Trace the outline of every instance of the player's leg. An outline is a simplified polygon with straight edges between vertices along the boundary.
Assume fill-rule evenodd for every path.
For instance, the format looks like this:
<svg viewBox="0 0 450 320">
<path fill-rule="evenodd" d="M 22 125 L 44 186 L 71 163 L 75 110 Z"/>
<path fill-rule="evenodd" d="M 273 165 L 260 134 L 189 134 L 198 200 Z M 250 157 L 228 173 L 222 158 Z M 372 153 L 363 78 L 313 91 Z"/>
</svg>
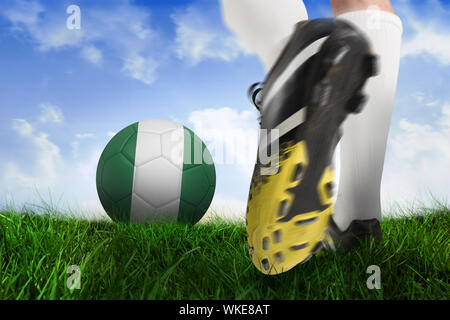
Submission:
<svg viewBox="0 0 450 320">
<path fill-rule="evenodd" d="M 371 7 L 375 7 L 382 11 L 388 12 L 390 13 L 394 13 L 394 10 L 389 0 L 330 0 L 331 6 L 332 6 L 333 14 L 337 17 L 342 14 L 350 12 L 366 10 Z"/>
<path fill-rule="evenodd" d="M 286 43 L 288 38 L 294 30 L 294 26 L 297 22 L 308 19 L 307 12 L 302 0 L 222 0 L 222 9 L 224 20 L 228 27 L 236 33 L 241 41 L 245 44 L 247 48 L 258 55 L 262 61 L 267 71 L 271 68 Z"/>
<path fill-rule="evenodd" d="M 340 143 L 340 171 L 338 192 L 333 219 L 338 228 L 343 231 L 349 228 L 354 232 L 363 234 L 367 231 L 367 227 L 373 228 L 376 234 L 381 235 L 378 222 L 381 218 L 380 190 L 386 146 L 396 89 L 399 68 L 402 27 L 401 20 L 394 13 L 389 0 L 330 0 L 337 19 L 342 19 L 354 25 L 365 34 L 371 43 L 373 51 L 378 57 L 379 74 L 368 81 L 364 91 L 368 97 L 368 102 L 361 114 L 348 118 L 343 125 L 343 136 Z"/>
</svg>

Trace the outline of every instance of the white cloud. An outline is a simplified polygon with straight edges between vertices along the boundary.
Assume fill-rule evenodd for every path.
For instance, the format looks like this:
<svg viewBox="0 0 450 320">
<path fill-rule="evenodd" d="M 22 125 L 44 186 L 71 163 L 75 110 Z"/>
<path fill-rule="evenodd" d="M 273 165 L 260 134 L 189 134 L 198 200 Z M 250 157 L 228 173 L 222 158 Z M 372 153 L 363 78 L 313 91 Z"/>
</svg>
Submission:
<svg viewBox="0 0 450 320">
<path fill-rule="evenodd" d="M 98 197 L 96 187 L 96 172 L 98 163 L 102 150 L 101 146 L 97 145 L 93 147 L 80 149 L 80 155 L 74 162 L 69 159 L 65 159 L 65 169 L 67 173 L 61 172 L 57 191 L 63 190 L 68 201 L 68 207 L 74 210 L 77 215 L 90 220 L 95 219 L 109 219 L 103 209 Z"/>
<path fill-rule="evenodd" d="M 408 121 L 407 119 L 401 119 L 399 122 L 399 127 L 401 130 L 402 134 L 394 138 L 392 142 L 393 144 L 396 157 L 402 160 L 407 160 L 416 159 L 421 156 L 427 156 L 432 153 L 437 151 L 442 156 L 446 158 L 450 161 L 450 146 L 449 144 L 450 138 L 444 128 L 440 128 L 440 129 L 428 124 L 420 124 Z M 442 123 L 445 118 L 441 118 Z"/>
<path fill-rule="evenodd" d="M 33 155 L 30 159 L 29 166 L 22 168 L 14 162 L 7 162 L 3 171 L 4 173 L 2 178 L 3 184 L 10 188 L 44 188 L 53 187 L 56 185 L 58 178 L 57 172 L 62 163 L 60 149 L 51 141 L 46 133 L 40 132 L 36 132 L 32 125 L 27 121 L 23 119 L 14 119 L 12 122 L 12 129 L 28 143 L 33 147 Z"/>
<path fill-rule="evenodd" d="M 409 203 L 413 201 L 425 203 L 430 200 L 429 192 L 446 201 L 450 196 L 450 190 L 448 186 L 448 177 L 450 177 L 450 104 L 446 103 L 442 106 L 440 119 L 434 124 L 421 124 L 402 118 L 396 125 L 398 133 L 391 136 L 389 143 L 389 150 L 384 171 L 382 188 L 383 192 L 383 203 L 386 205 L 394 201 L 401 203 Z"/>
<path fill-rule="evenodd" d="M 98 145 L 94 147 L 78 149 L 79 157 L 75 159 L 62 156 L 59 147 L 52 141 L 47 133 L 40 132 L 25 119 L 13 119 L 11 129 L 22 139 L 18 148 L 23 149 L 27 144 L 31 146 L 26 162 L 7 161 L 1 166 L 0 181 L 0 193 L 17 205 L 27 204 L 39 206 L 49 204 L 55 209 L 64 212 L 68 211 L 81 218 L 90 219 L 108 219 L 98 200 L 95 181 L 97 164 L 102 150 Z M 92 139 L 93 134 L 76 134 L 77 142 L 87 139 Z"/>
<path fill-rule="evenodd" d="M 109 130 L 106 134 L 107 137 L 110 138 L 114 137 L 116 134 L 116 132 L 110 131 Z"/>
<path fill-rule="evenodd" d="M 12 128 L 18 133 L 22 136 L 27 137 L 31 136 L 33 134 L 34 130 L 31 124 L 25 120 L 23 119 L 14 119 L 12 122 Z"/>
<path fill-rule="evenodd" d="M 82 55 L 86 60 L 95 65 L 101 65 L 103 59 L 103 55 L 101 51 L 97 48 L 95 46 L 89 45 L 82 49 Z"/>
<path fill-rule="evenodd" d="M 14 190 L 13 194 L 17 193 L 17 189 L 39 187 L 41 186 L 36 183 L 40 183 L 40 181 L 37 181 L 34 176 L 27 174 L 23 172 L 19 165 L 14 162 L 7 162 L 3 167 L 3 175 L 1 180 L 4 185 L 11 190 Z"/>
<path fill-rule="evenodd" d="M 78 141 L 73 141 L 71 144 L 72 150 L 72 154 L 74 158 L 78 158 L 79 154 L 80 142 Z"/>
<path fill-rule="evenodd" d="M 420 91 L 416 91 L 409 95 L 419 104 L 432 108 L 430 107 L 434 107 L 440 105 L 441 103 L 440 99 L 435 99 L 433 96 Z"/>
<path fill-rule="evenodd" d="M 435 100 L 431 101 L 427 102 L 426 101 L 425 106 L 430 107 L 434 107 L 440 104 L 440 100 Z"/>
<path fill-rule="evenodd" d="M 412 96 L 418 103 L 422 103 L 424 101 L 425 97 L 425 93 L 420 91 L 416 91 L 418 92 L 414 92 L 411 94 L 411 98 Z"/>
<path fill-rule="evenodd" d="M 76 158 L 78 158 L 79 154 L 79 150 L 81 141 L 80 140 L 94 139 L 95 137 L 95 135 L 91 133 L 79 133 L 75 135 L 75 136 L 77 140 L 73 141 L 71 144 L 73 157 Z"/>
<path fill-rule="evenodd" d="M 450 34 L 444 30 L 439 30 L 430 26 L 422 25 L 416 29 L 413 37 L 404 41 L 402 45 L 402 57 L 419 55 L 421 54 L 425 54 L 435 58 L 439 62 L 444 65 L 450 65 Z"/>
<path fill-rule="evenodd" d="M 65 137 L 73 140 L 71 144 L 73 157 L 70 157 L 70 152 L 64 156 L 60 151 L 66 149 L 64 145 L 59 146 L 52 140 L 50 135 L 40 129 L 43 123 L 62 121 L 62 114 L 56 111 L 60 109 L 48 104 L 41 104 L 41 108 L 44 112 L 39 112 L 36 123 L 31 122 L 25 119 L 12 119 L 11 124 L 11 130 L 17 137 L 12 141 L 16 144 L 15 148 L 24 154 L 21 158 L 16 157 L 9 160 L 6 156 L 0 163 L 0 195 L 12 200 L 13 205 L 24 205 L 51 206 L 55 209 L 64 212 L 68 211 L 82 218 L 93 219 L 104 219 L 106 216 L 97 197 L 96 186 L 96 168 L 106 137 L 99 139 L 93 133 L 81 132 Z M 64 140 L 63 136 L 58 140 Z"/>
<path fill-rule="evenodd" d="M 179 59 L 186 59 L 192 63 L 196 64 L 206 59 L 218 59 L 230 61 L 247 52 L 237 39 L 237 38 L 222 27 L 218 27 L 217 20 L 221 18 L 206 8 L 202 8 L 193 6 L 190 6 L 184 10 L 180 10 L 172 15 L 172 19 L 176 26 L 175 52 Z"/>
<path fill-rule="evenodd" d="M 45 51 L 66 46 L 75 46 L 79 44 L 85 36 L 83 30 L 69 30 L 65 28 L 65 24 L 61 24 L 61 21 L 66 22 L 59 16 L 46 14 L 44 21 L 43 16 L 46 11 L 45 7 L 38 1 L 30 1 L 18 0 L 9 8 L 3 10 L 3 15 L 13 24 L 13 30 L 30 34 L 37 45 L 39 50 Z"/>
<path fill-rule="evenodd" d="M 139 56 L 130 57 L 126 58 L 123 66 L 122 71 L 134 79 L 139 80 L 148 85 L 152 84 L 156 79 L 156 69 L 158 65 L 154 59 L 150 58 L 146 58 Z"/>
<path fill-rule="evenodd" d="M 17 0 L 14 7 L 7 9 L 3 11 L 3 15 L 7 17 L 13 24 L 15 28 L 19 30 L 23 27 L 29 28 L 36 26 L 39 20 L 39 15 L 45 11 L 43 7 L 37 2 L 29 2 L 21 0 Z"/>
<path fill-rule="evenodd" d="M 395 4 L 396 8 L 402 18 L 404 23 L 411 31 L 413 35 L 403 39 L 402 46 L 402 57 L 424 55 L 432 58 L 444 65 L 450 65 L 450 36 L 448 23 L 448 15 L 450 12 L 443 7 L 439 1 L 431 0 L 425 1 L 426 7 L 426 13 L 421 12 L 418 6 L 409 1 L 405 1 Z"/>
<path fill-rule="evenodd" d="M 78 139 L 90 139 L 95 138 L 95 135 L 91 133 L 79 133 L 74 136 Z"/>
<path fill-rule="evenodd" d="M 96 171 L 99 159 L 103 150 L 99 149 L 95 150 L 94 150 L 86 160 L 77 164 L 77 170 L 83 180 L 87 181 L 91 181 L 96 175 Z"/>
<path fill-rule="evenodd" d="M 38 106 L 41 110 L 41 114 L 39 116 L 39 121 L 42 123 L 52 123 L 61 124 L 64 122 L 64 118 L 63 114 L 61 110 L 58 106 L 53 105 L 49 103 L 42 103 Z"/>
<path fill-rule="evenodd" d="M 439 120 L 438 122 L 441 127 L 444 128 L 444 131 L 447 135 L 450 134 L 450 102 L 449 104 L 448 102 L 444 104 L 442 108 L 442 116 Z M 448 145 L 450 145 L 450 141 L 448 139 L 447 141 Z"/>
<path fill-rule="evenodd" d="M 134 6 L 126 1 L 117 6 L 111 6 L 106 9 L 98 10 L 93 10 L 88 26 L 97 42 L 103 43 L 117 53 L 120 57 L 122 61 L 122 66 L 121 71 L 128 76 L 149 85 L 153 83 L 157 78 L 157 69 L 160 63 L 163 59 L 158 46 L 160 39 L 158 34 L 149 27 L 150 16 L 150 12 L 146 9 Z M 158 61 L 153 57 L 157 55 Z"/>
<path fill-rule="evenodd" d="M 210 108 L 197 110 L 190 113 L 188 118 L 193 130 L 206 144 L 213 157 L 216 168 L 216 192 L 210 208 L 202 221 L 206 222 L 217 216 L 230 220 L 242 222 L 246 208 L 246 200 L 251 177 L 256 157 L 258 141 L 258 124 L 256 112 L 251 109 L 242 111 L 226 107 L 214 109 Z"/>
<path fill-rule="evenodd" d="M 65 20 L 68 16 L 64 10 L 52 10 L 36 0 L 30 1 L 19 0 L 14 5 L 3 10 L 2 14 L 11 22 L 13 31 L 29 36 L 38 49 L 42 51 L 69 49 L 75 49 L 80 50 L 80 54 L 87 62 L 100 66 L 105 58 L 104 53 L 117 55 L 122 62 L 120 70 L 129 76 L 146 84 L 150 84 L 157 78 L 156 74 L 157 64 L 152 55 L 159 54 L 157 45 L 158 41 L 158 34 L 149 27 L 150 13 L 147 9 L 135 6 L 126 0 L 103 7 L 87 8 L 81 5 L 82 27 L 78 30 L 70 30 L 65 27 Z"/>
<path fill-rule="evenodd" d="M 257 116 L 255 112 L 248 110 L 240 112 L 230 108 L 226 107 L 217 109 L 206 109 L 193 111 L 188 118 L 189 122 L 193 124 L 193 130 L 207 145 L 211 153 L 216 164 L 224 164 L 237 165 L 247 176 L 251 175 L 256 157 L 257 148 L 258 128 Z"/>
</svg>

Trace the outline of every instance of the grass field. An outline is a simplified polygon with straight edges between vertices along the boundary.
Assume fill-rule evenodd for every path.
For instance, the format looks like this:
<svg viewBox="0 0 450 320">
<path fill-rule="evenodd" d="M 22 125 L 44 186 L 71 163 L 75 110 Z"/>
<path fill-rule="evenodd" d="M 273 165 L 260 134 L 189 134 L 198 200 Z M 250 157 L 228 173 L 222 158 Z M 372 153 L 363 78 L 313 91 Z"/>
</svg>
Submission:
<svg viewBox="0 0 450 320">
<path fill-rule="evenodd" d="M 260 273 L 253 266 L 248 256 L 244 225 L 218 221 L 191 227 L 173 224 L 165 225 L 132 225 L 64 219 L 48 216 L 26 215 L 0 211 L 0 299 L 446 299 L 450 299 L 449 270 L 449 246 L 450 212 L 448 207 L 443 207 L 422 212 L 420 216 L 383 219 L 382 224 L 384 240 L 376 246 L 366 245 L 348 252 L 325 252 L 288 272 L 277 276 L 267 276 Z M 381 290 L 369 290 L 366 285 L 367 277 L 366 270 L 369 265 L 378 265 L 381 269 Z M 71 265 L 78 265 L 81 270 L 81 289 L 68 289 L 66 285 L 68 277 L 67 268 Z"/>
</svg>

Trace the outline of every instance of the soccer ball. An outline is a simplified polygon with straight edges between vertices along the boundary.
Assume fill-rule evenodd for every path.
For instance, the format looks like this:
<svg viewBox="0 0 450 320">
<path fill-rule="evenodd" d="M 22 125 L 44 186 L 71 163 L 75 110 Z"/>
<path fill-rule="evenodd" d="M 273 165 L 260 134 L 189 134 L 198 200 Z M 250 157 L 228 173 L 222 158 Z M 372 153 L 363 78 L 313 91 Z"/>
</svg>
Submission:
<svg viewBox="0 0 450 320">
<path fill-rule="evenodd" d="M 215 169 L 211 155 L 203 142 L 190 129 L 171 121 L 154 119 L 135 123 L 123 129 L 112 138 L 105 148 L 98 163 L 96 181 L 98 195 L 103 207 L 111 219 L 115 221 L 144 223 L 158 221 L 194 224 L 201 219 L 209 207 L 214 194 L 216 181 Z"/>
</svg>

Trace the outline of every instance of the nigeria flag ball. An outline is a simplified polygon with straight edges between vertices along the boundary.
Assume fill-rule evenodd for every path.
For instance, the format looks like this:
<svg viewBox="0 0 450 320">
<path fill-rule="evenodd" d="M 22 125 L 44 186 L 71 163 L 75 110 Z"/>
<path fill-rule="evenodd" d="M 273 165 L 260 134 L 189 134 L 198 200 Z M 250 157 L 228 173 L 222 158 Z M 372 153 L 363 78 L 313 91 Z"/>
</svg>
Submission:
<svg viewBox="0 0 450 320">
<path fill-rule="evenodd" d="M 216 180 L 215 169 L 211 155 L 203 142 L 189 129 L 179 124 L 165 120 L 146 120 L 131 125 L 123 129 L 112 138 L 105 148 L 98 163 L 96 181 L 99 198 L 107 214 L 115 221 L 143 223 L 157 221 L 194 224 L 201 219 L 209 207 L 214 194 Z"/>
</svg>

